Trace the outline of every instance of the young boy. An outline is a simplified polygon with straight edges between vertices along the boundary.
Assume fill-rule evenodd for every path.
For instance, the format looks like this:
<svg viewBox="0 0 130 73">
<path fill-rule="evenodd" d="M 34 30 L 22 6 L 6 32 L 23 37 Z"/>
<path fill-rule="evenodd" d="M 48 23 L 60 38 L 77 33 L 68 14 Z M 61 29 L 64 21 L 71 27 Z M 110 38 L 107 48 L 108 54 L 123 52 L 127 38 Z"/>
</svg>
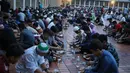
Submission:
<svg viewBox="0 0 130 73">
<path fill-rule="evenodd" d="M 94 55 L 94 56 L 98 57 L 99 60 L 97 70 L 98 71 L 86 70 L 86 73 L 119 73 L 118 70 L 118 68 L 115 60 L 111 53 L 107 51 L 102 49 L 103 47 L 101 46 L 103 46 L 101 42 L 97 39 L 93 39 L 90 44 L 90 50 Z"/>
<path fill-rule="evenodd" d="M 108 51 L 112 54 L 115 59 L 118 66 L 119 66 L 119 59 L 118 54 L 116 50 L 113 46 L 112 44 L 107 42 L 108 40 L 107 41 L 107 36 L 103 34 L 100 34 L 98 38 L 103 44 L 103 49 L 107 50 Z"/>
</svg>

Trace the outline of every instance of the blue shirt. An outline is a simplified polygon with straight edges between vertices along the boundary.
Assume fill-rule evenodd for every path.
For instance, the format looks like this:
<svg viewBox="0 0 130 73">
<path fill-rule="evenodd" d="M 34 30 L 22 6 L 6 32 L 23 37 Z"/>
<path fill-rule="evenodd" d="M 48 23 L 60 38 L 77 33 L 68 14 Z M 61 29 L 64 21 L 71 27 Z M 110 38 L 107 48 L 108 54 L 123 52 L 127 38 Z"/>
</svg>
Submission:
<svg viewBox="0 0 130 73">
<path fill-rule="evenodd" d="M 20 37 L 21 42 L 22 42 L 27 45 L 33 46 L 35 42 L 35 39 L 33 34 L 30 30 L 26 29 L 25 29 L 21 32 Z"/>
<path fill-rule="evenodd" d="M 45 25 L 42 19 L 40 19 L 39 18 L 38 23 L 41 27 L 44 31 L 45 29 Z"/>
<path fill-rule="evenodd" d="M 108 51 L 112 54 L 116 61 L 118 66 L 119 66 L 119 59 L 118 54 L 116 50 L 116 48 L 114 48 L 114 46 L 112 44 L 108 43 L 108 47 L 107 51 Z"/>
<path fill-rule="evenodd" d="M 41 4 L 39 4 L 39 8 L 42 9 L 43 7 L 43 5 Z"/>
<path fill-rule="evenodd" d="M 32 15 L 30 11 L 28 10 L 27 9 L 27 14 L 29 19 L 32 19 Z"/>
<path fill-rule="evenodd" d="M 99 65 L 97 71 L 98 72 L 88 71 L 85 73 L 119 73 L 118 70 L 118 68 L 115 60 L 111 53 L 105 50 L 103 50 L 102 54 L 99 59 Z"/>
</svg>

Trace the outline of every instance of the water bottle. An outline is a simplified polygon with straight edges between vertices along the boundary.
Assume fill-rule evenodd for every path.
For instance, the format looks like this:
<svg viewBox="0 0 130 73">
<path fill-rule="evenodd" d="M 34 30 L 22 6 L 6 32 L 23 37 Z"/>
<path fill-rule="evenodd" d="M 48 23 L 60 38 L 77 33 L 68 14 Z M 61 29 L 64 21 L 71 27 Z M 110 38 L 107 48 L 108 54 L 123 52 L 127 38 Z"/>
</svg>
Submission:
<svg viewBox="0 0 130 73">
<path fill-rule="evenodd" d="M 61 60 L 62 59 L 58 59 L 58 63 L 57 63 L 59 67 Z"/>
<path fill-rule="evenodd" d="M 46 68 L 49 68 L 49 63 L 48 59 L 45 59 Z"/>
<path fill-rule="evenodd" d="M 77 60 L 79 63 L 80 59 L 80 56 L 77 56 Z"/>
<path fill-rule="evenodd" d="M 75 50 L 72 50 L 73 55 L 75 55 Z"/>
<path fill-rule="evenodd" d="M 56 61 L 58 59 L 55 57 L 53 57 L 53 60 Z"/>
<path fill-rule="evenodd" d="M 73 56 L 72 59 L 75 59 L 75 50 L 73 48 L 72 52 Z"/>
<path fill-rule="evenodd" d="M 54 73 L 59 73 L 59 70 L 58 69 L 54 69 Z"/>
</svg>

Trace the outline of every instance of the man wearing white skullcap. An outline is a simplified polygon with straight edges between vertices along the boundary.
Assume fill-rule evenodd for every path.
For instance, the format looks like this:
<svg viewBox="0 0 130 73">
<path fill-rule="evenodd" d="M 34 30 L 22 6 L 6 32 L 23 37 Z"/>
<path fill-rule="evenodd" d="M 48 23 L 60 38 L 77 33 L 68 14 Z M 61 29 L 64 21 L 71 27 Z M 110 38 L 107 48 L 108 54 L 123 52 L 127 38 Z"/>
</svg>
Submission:
<svg viewBox="0 0 130 73">
<path fill-rule="evenodd" d="M 49 52 L 49 48 L 47 44 L 45 43 L 41 43 L 37 46 L 35 46 L 28 48 L 29 49 L 25 50 L 25 54 L 23 55 L 19 61 L 16 66 L 16 69 L 17 73 L 45 73 L 45 71 L 48 72 L 48 69 L 46 68 L 44 56 Z"/>
<path fill-rule="evenodd" d="M 84 31 L 79 28 L 81 27 L 75 26 L 73 30 L 77 35 L 76 37 L 81 41 L 79 42 L 83 42 L 85 39 L 87 35 Z"/>
</svg>

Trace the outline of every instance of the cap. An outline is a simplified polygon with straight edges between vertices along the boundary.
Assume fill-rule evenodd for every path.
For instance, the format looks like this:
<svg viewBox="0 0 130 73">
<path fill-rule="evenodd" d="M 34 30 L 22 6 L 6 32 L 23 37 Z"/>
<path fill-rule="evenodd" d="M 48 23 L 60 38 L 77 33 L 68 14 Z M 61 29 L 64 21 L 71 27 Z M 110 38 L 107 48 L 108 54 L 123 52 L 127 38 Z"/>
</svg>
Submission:
<svg viewBox="0 0 130 73">
<path fill-rule="evenodd" d="M 80 28 L 77 26 L 75 26 L 74 29 L 74 31 L 78 31 Z"/>
<path fill-rule="evenodd" d="M 48 15 L 44 15 L 44 18 L 48 17 L 46 16 Z"/>
<path fill-rule="evenodd" d="M 45 43 L 40 43 L 37 47 L 38 49 L 37 50 L 42 53 L 48 53 L 49 52 L 49 48 L 47 44 Z"/>
<path fill-rule="evenodd" d="M 49 17 L 45 20 L 49 23 L 51 22 L 51 19 Z"/>
</svg>

